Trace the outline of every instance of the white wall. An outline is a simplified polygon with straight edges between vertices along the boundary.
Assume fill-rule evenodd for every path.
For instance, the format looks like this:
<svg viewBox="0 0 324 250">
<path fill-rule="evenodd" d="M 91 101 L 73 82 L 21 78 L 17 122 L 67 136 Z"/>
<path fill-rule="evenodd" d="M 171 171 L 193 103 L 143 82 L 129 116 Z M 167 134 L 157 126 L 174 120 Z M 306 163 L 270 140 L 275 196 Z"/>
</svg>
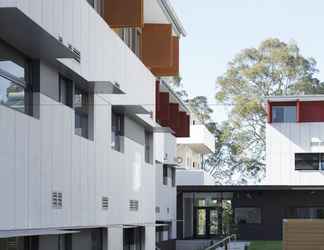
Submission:
<svg viewBox="0 0 324 250">
<path fill-rule="evenodd" d="M 177 146 L 176 154 L 179 161 L 178 162 L 179 166 L 183 168 L 189 169 L 196 168 L 194 169 L 199 169 L 201 168 L 202 156 L 199 152 L 197 152 L 190 147 L 189 145 L 179 144 Z M 195 168 L 194 166 L 195 163 Z M 181 158 L 181 162 L 180 160 Z"/>
<path fill-rule="evenodd" d="M 215 179 L 208 173 L 203 170 L 195 169 L 189 169 L 181 170 L 183 169 L 178 169 L 176 175 L 176 182 L 177 186 L 183 186 L 190 185 L 188 186 L 201 185 L 215 185 Z"/>
<path fill-rule="evenodd" d="M 324 123 L 273 123 L 271 124 L 267 124 L 266 129 L 266 184 L 273 185 L 323 185 L 324 181 L 324 171 L 295 171 L 295 153 L 300 153 L 311 152 L 322 153 L 324 152 L 324 148 L 317 148 L 311 147 L 311 143 L 312 139 L 324 140 Z"/>
<path fill-rule="evenodd" d="M 144 138 L 144 128 L 126 118 L 125 125 L 133 136 L 125 137 L 125 151 L 123 155 L 110 149 L 111 104 L 145 104 L 149 110 L 155 111 L 155 78 L 136 56 L 127 47 L 92 8 L 88 4 L 86 0 L 73 0 L 69 1 L 59 0 L 25 0 L 9 1 L 0 0 L 0 7 L 6 6 L 17 7 L 55 37 L 62 36 L 65 44 L 71 44 L 81 51 L 81 64 L 65 58 L 64 63 L 90 81 L 117 81 L 126 94 L 118 96 L 104 95 L 95 97 L 94 128 L 94 142 L 74 135 L 74 112 L 69 108 L 56 102 L 45 95 L 40 95 L 40 121 L 13 110 L 0 106 L 0 196 L 5 197 L 0 214 L 0 229 L 27 228 L 41 228 L 61 226 L 87 226 L 136 223 L 142 224 L 155 222 L 155 166 L 144 163 L 144 145 L 129 137 Z M 59 191 L 63 193 L 63 209 L 56 210 L 51 207 L 51 191 Z M 137 199 L 140 203 L 138 212 L 129 212 L 128 205 L 130 199 Z M 110 208 L 107 212 L 101 209 L 101 196 L 108 196 Z M 46 70 L 46 64 L 42 64 L 42 70 Z"/>
<path fill-rule="evenodd" d="M 176 239 L 176 187 L 172 187 L 172 180 L 170 171 L 169 169 L 169 173 L 168 184 L 166 185 L 163 184 L 163 164 L 156 163 L 156 206 L 160 208 L 160 212 L 156 214 L 156 220 L 159 221 L 165 221 L 172 222 L 172 226 L 171 235 L 172 239 Z"/>
<path fill-rule="evenodd" d="M 122 90 L 126 91 L 126 95 L 110 96 L 110 101 L 114 104 L 133 104 L 137 105 L 141 104 L 154 113 L 155 101 L 155 78 L 134 53 L 128 48 L 108 25 L 85 0 L 71 0 L 67 1 L 63 0 L 18 0 L 14 1 L 0 0 L 0 7 L 17 7 L 26 15 L 51 34 L 54 38 L 62 37 L 65 45 L 70 44 L 80 50 L 81 54 L 81 64 L 71 59 L 61 59 L 63 63 L 80 74 L 89 81 L 105 81 L 118 82 Z"/>
</svg>

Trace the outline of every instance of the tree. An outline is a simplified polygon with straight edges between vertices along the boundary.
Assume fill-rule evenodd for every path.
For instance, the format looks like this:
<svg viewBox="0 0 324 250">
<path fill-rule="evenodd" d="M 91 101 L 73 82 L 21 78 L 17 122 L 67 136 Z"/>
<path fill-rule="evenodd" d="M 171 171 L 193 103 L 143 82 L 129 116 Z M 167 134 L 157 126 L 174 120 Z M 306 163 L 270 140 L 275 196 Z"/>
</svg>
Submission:
<svg viewBox="0 0 324 250">
<path fill-rule="evenodd" d="M 224 170 L 226 172 L 240 171 L 243 175 L 241 181 L 245 182 L 248 176 L 260 177 L 265 165 L 265 129 L 266 113 L 263 105 L 264 97 L 279 95 L 306 94 L 324 94 L 324 84 L 319 81 L 315 76 L 318 71 L 316 67 L 316 61 L 312 58 L 306 58 L 301 55 L 298 46 L 294 43 L 285 43 L 277 39 L 269 39 L 262 42 L 258 48 L 243 49 L 229 64 L 228 68 L 222 76 L 218 77 L 217 82 L 219 89 L 216 95 L 216 99 L 219 103 L 233 105 L 228 120 L 216 129 L 215 135 L 218 140 L 217 151 L 209 160 L 209 165 L 213 174 L 217 175 Z"/>
<path fill-rule="evenodd" d="M 201 123 L 206 124 L 210 123 L 211 121 L 211 115 L 213 112 L 208 103 L 208 101 L 206 97 L 204 96 L 197 96 L 187 101 L 194 114 L 195 114 Z"/>
</svg>

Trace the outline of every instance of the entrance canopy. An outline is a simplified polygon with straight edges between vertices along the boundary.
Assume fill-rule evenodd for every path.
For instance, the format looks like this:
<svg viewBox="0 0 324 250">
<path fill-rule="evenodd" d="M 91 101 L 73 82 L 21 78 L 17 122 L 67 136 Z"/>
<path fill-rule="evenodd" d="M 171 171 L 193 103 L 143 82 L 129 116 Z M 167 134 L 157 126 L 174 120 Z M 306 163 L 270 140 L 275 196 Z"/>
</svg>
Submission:
<svg viewBox="0 0 324 250">
<path fill-rule="evenodd" d="M 0 238 L 22 237 L 26 236 L 30 236 L 49 235 L 57 235 L 70 234 L 79 233 L 79 231 L 70 230 L 54 229 L 24 229 L 22 230 L 0 230 Z"/>
</svg>

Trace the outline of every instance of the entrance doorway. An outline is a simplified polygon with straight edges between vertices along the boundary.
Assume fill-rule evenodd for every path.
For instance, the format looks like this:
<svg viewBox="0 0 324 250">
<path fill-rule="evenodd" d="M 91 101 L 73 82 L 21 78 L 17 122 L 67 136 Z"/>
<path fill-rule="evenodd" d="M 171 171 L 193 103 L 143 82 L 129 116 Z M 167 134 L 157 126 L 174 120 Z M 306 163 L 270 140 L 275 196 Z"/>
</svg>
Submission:
<svg viewBox="0 0 324 250">
<path fill-rule="evenodd" d="M 195 238 L 208 238 L 217 237 L 217 236 L 222 234 L 222 222 L 221 224 L 222 216 L 221 210 L 220 208 L 210 207 L 196 207 L 195 210 L 194 218 Z"/>
</svg>

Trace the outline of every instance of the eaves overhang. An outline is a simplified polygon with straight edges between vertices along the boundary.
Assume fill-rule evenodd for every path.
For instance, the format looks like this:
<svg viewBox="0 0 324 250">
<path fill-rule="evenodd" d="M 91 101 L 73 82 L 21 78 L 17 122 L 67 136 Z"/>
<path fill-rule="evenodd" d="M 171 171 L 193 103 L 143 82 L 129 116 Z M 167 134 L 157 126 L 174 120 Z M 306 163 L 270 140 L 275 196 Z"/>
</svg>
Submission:
<svg viewBox="0 0 324 250">
<path fill-rule="evenodd" d="M 58 58 L 66 58 L 78 60 L 80 59 L 80 55 L 76 51 L 78 50 L 71 45 L 66 45 L 63 40 L 58 37 L 57 38 L 52 35 L 17 8 L 15 7 L 4 7 L 0 9 L 0 38 L 20 51 L 32 59 L 42 59 L 53 64 Z"/>
</svg>

